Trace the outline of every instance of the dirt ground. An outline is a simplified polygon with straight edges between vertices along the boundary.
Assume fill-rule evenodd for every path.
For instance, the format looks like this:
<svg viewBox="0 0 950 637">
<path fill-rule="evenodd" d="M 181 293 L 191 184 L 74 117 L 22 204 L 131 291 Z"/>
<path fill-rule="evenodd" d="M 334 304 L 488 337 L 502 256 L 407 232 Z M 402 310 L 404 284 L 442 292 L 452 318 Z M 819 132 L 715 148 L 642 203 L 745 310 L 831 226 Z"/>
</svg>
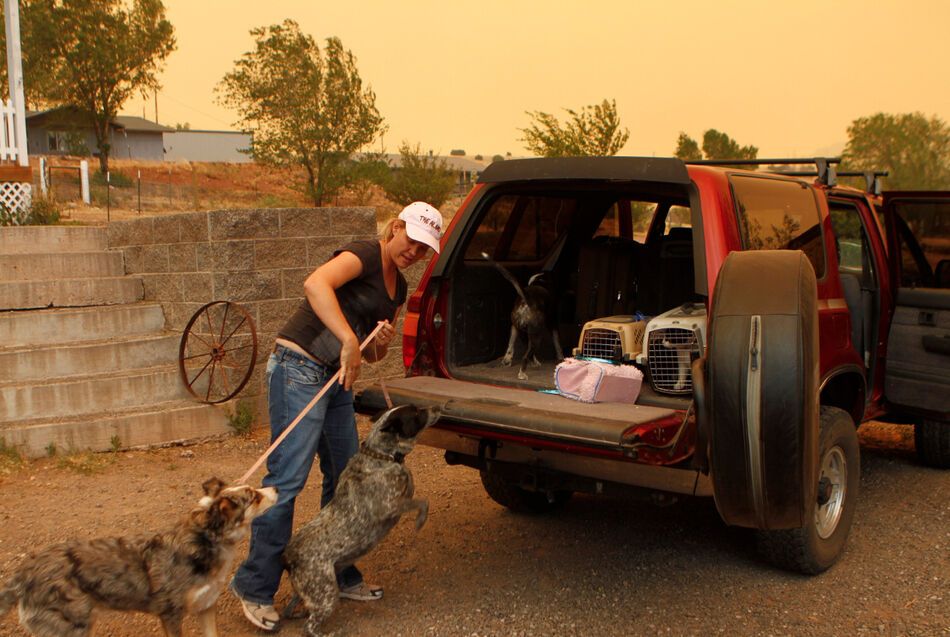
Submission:
<svg viewBox="0 0 950 637">
<path fill-rule="evenodd" d="M 950 635 L 950 474 L 916 464 L 910 428 L 873 423 L 862 426 L 862 491 L 846 554 L 830 572 L 812 579 L 772 569 L 756 556 L 749 531 L 723 526 L 711 501 L 684 500 L 663 509 L 629 498 L 578 496 L 557 516 L 532 517 L 512 514 L 488 499 L 474 470 L 446 465 L 439 450 L 420 446 L 406 461 L 415 476 L 417 495 L 430 499 L 429 523 L 417 534 L 408 520 L 402 521 L 382 544 L 359 563 L 370 580 L 386 587 L 384 600 L 371 603 L 343 601 L 326 626 L 335 634 L 376 636 L 605 635 Z M 230 437 L 185 447 L 16 461 L 9 453 L 0 456 L 0 577 L 5 577 L 28 550 L 68 538 L 131 534 L 160 529 L 197 502 L 201 482 L 213 474 L 232 481 L 241 475 L 267 446 L 264 432 L 258 427 L 247 437 Z M 145 615 L 104 612 L 93 635 L 142 637 L 162 634 L 157 619 Z M 220 634 L 239 637 L 262 634 L 245 622 L 235 600 L 225 594 L 217 605 Z M 298 501 L 298 523 L 316 514 L 319 500 L 318 473 Z M 0 636 L 23 636 L 14 611 L 0 619 Z M 282 635 L 302 635 L 302 621 L 286 622 Z M 276 600 L 279 608 L 289 599 L 286 580 Z M 196 621 L 188 619 L 185 634 L 199 635 Z M 361 435 L 369 424 L 360 419 Z"/>
</svg>

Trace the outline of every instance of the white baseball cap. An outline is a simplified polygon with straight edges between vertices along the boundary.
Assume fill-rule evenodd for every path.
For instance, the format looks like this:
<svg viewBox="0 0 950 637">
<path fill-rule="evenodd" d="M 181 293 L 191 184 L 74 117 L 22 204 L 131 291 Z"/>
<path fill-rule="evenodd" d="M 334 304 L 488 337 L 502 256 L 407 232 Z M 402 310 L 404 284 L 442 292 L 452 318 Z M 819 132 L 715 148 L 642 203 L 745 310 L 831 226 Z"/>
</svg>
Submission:
<svg viewBox="0 0 950 637">
<path fill-rule="evenodd" d="M 406 232 L 411 239 L 421 242 L 432 248 L 438 254 L 440 250 L 440 241 L 442 234 L 442 217 L 439 211 L 429 204 L 417 201 L 410 204 L 403 209 L 397 217 L 406 223 Z"/>
</svg>

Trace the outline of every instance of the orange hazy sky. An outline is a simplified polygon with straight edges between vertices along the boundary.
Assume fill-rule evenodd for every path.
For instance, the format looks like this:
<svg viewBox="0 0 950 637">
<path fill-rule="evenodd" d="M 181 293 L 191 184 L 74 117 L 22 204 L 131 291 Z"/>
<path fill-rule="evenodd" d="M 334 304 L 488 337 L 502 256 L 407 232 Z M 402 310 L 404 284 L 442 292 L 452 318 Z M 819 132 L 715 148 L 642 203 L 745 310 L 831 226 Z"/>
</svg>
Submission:
<svg viewBox="0 0 950 637">
<path fill-rule="evenodd" d="M 389 128 L 383 143 L 393 153 L 403 140 L 443 154 L 458 148 L 469 153 L 527 155 L 519 131 L 531 122 L 525 111 L 544 111 L 565 117 L 564 107 L 576 109 L 613 98 L 630 136 L 622 155 L 671 155 L 680 130 L 699 140 L 708 127 L 726 132 L 740 143 L 758 145 L 760 157 L 837 153 L 847 139 L 847 126 L 856 118 L 878 112 L 922 112 L 950 122 L 950 2 L 944 0 L 774 1 L 546 0 L 386 0 L 165 0 L 168 17 L 175 27 L 177 49 L 166 62 L 157 99 L 159 121 L 169 125 L 186 122 L 198 129 L 233 129 L 238 116 L 216 102 L 214 88 L 253 43 L 248 30 L 292 18 L 319 42 L 336 35 L 355 54 L 362 79 L 375 90 L 378 108 Z M 134 99 L 122 111 L 154 119 L 154 101 Z"/>
</svg>

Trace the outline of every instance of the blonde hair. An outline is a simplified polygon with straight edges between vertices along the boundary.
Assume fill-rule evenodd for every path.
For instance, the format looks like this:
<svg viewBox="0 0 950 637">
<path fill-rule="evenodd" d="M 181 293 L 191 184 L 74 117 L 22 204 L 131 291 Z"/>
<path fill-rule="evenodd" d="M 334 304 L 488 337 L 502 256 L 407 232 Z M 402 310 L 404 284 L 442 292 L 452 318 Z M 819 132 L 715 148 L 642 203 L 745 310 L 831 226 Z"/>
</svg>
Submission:
<svg viewBox="0 0 950 637">
<path fill-rule="evenodd" d="M 394 217 L 387 222 L 380 233 L 380 240 L 389 241 L 394 237 L 394 232 L 397 227 L 401 228 L 405 228 L 405 222 L 397 217 Z"/>
</svg>

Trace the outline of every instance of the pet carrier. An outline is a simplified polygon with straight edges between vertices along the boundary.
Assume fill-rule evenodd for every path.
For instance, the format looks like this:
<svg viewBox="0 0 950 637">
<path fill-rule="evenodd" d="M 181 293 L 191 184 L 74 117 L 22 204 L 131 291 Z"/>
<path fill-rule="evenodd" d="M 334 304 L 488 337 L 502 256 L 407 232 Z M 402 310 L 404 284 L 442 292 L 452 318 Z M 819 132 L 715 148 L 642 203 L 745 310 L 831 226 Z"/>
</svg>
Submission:
<svg viewBox="0 0 950 637">
<path fill-rule="evenodd" d="M 658 392 L 668 394 L 692 394 L 691 364 L 693 359 L 702 356 L 706 342 L 706 307 L 701 303 L 688 303 L 655 317 L 648 322 L 643 340 L 642 353 L 638 358 L 638 362 L 643 363 L 644 355 L 650 372 L 652 386 Z"/>
<path fill-rule="evenodd" d="M 580 336 L 577 348 L 572 351 L 575 356 L 604 359 L 619 363 L 631 363 L 641 351 L 642 347 L 646 322 L 630 315 L 618 315 L 593 320 L 585 323 Z"/>
</svg>

